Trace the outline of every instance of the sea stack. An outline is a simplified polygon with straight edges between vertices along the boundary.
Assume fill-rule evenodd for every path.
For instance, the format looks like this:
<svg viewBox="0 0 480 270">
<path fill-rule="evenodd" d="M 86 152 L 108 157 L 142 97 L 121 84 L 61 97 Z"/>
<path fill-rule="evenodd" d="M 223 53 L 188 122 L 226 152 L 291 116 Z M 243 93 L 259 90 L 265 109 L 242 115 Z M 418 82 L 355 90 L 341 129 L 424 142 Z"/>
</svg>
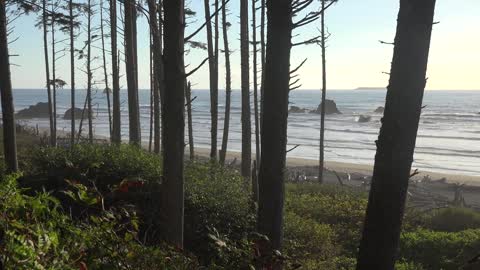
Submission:
<svg viewBox="0 0 480 270">
<path fill-rule="evenodd" d="M 49 116 L 49 108 L 48 103 L 44 102 L 40 102 L 35 105 L 32 105 L 28 108 L 21 110 L 17 112 L 15 117 L 18 119 L 42 118 L 48 118 Z"/>
<path fill-rule="evenodd" d="M 341 113 L 338 109 L 336 103 L 332 100 L 326 99 L 325 102 L 325 114 L 341 114 Z M 320 104 L 317 108 L 316 110 L 311 111 L 311 113 L 321 114 L 322 104 Z"/>
<path fill-rule="evenodd" d="M 375 113 L 384 113 L 384 107 L 380 106 L 376 108 L 374 112 Z"/>
</svg>

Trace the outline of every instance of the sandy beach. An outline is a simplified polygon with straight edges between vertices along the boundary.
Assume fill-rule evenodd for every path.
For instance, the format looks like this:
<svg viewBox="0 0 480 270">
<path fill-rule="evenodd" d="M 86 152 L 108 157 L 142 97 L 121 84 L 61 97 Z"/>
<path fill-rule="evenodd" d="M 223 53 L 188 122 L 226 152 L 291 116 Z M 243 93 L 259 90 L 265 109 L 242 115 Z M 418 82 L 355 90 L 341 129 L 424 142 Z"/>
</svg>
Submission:
<svg viewBox="0 0 480 270">
<path fill-rule="evenodd" d="M 420 180 L 427 176 L 434 180 L 446 179 L 446 183 L 453 183 L 464 184 L 470 186 L 476 186 L 480 187 L 480 177 L 475 176 L 447 174 L 427 171 L 419 171 L 418 174 L 413 177 L 414 180 Z M 356 175 L 371 176 L 373 169 L 373 165 L 355 164 L 338 162 L 326 161 L 326 167 L 328 170 L 335 171 L 338 173 L 347 173 Z M 305 168 L 314 167 L 318 168 L 318 160 L 295 158 L 287 158 L 287 166 L 290 168 Z M 239 152 L 227 151 L 227 160 L 231 160 L 235 159 L 239 162 L 241 158 L 241 153 Z M 195 148 L 195 154 L 202 157 L 208 157 L 211 150 L 204 148 Z M 188 151 L 188 145 L 186 150 Z"/>
</svg>

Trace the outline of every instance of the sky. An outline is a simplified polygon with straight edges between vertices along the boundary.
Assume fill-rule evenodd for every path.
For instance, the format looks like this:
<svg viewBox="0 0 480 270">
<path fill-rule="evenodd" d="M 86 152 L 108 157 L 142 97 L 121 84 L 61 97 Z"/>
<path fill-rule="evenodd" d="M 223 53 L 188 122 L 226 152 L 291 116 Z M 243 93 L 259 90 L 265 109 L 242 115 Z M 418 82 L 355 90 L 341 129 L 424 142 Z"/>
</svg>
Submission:
<svg viewBox="0 0 480 270">
<path fill-rule="evenodd" d="M 399 0 L 340 0 L 326 12 L 327 27 L 331 35 L 327 43 L 327 89 L 353 89 L 359 87 L 386 87 L 389 77 L 383 72 L 389 72 L 394 46 L 381 44 L 379 40 L 393 42 L 399 5 Z M 439 23 L 434 25 L 429 59 L 427 89 L 434 90 L 473 90 L 480 89 L 478 66 L 480 62 L 480 36 L 477 29 L 480 24 L 480 0 L 437 0 L 435 19 Z M 42 30 L 34 27 L 36 19 L 35 15 L 21 17 L 13 23 L 14 33 L 11 39 L 20 38 L 10 45 L 10 55 L 18 55 L 11 58 L 12 68 L 12 80 L 14 88 L 43 88 L 45 84 L 45 73 L 43 49 Z M 307 58 L 307 62 L 299 72 L 302 89 L 318 90 L 321 85 L 321 54 L 320 47 L 314 45 L 293 47 L 291 55 L 291 64 L 292 68 Z M 234 51 L 231 57 L 233 89 L 240 89 L 239 14 L 239 0 L 232 0 L 228 5 L 230 10 L 229 21 L 232 25 L 229 29 L 230 48 Z M 139 82 L 140 88 L 149 88 L 149 30 L 145 17 L 138 18 Z M 203 0 L 187 0 L 186 5 L 197 13 L 197 17 L 191 21 L 185 32 L 187 36 L 204 21 Z M 294 31 L 293 43 L 319 35 L 319 21 Z M 189 78 L 196 89 L 208 89 L 208 65 L 204 65 L 199 71 Z M 198 65 L 206 56 L 206 51 L 192 49 L 185 56 L 187 71 Z M 56 76 L 70 83 L 69 55 L 57 60 Z M 85 64 L 84 60 L 77 60 L 77 87 L 82 88 L 86 87 L 86 77 L 81 70 Z M 224 89 L 224 57 L 221 53 L 219 60 L 219 87 Z M 100 68 L 94 76 L 99 89 L 104 88 L 102 80 L 103 74 Z M 194 40 L 205 42 L 205 29 Z M 77 47 L 81 47 L 86 37 L 81 34 L 77 42 Z M 96 58 L 94 66 L 101 66 L 101 60 Z M 98 12 L 94 18 L 98 26 L 100 21 Z M 99 56 L 101 50 L 94 48 L 94 55 Z M 61 49 L 69 45 L 60 43 L 56 46 Z M 126 88 L 125 76 L 123 75 L 121 85 Z M 122 62 L 120 73 L 124 74 L 125 66 Z M 222 35 L 220 37 L 220 49 L 223 49 Z M 64 38 L 61 34 L 57 34 L 58 41 Z M 318 1 L 312 10 L 317 10 Z M 123 49 L 121 44 L 119 40 L 119 48 Z M 101 47 L 100 42 L 94 46 Z"/>
</svg>

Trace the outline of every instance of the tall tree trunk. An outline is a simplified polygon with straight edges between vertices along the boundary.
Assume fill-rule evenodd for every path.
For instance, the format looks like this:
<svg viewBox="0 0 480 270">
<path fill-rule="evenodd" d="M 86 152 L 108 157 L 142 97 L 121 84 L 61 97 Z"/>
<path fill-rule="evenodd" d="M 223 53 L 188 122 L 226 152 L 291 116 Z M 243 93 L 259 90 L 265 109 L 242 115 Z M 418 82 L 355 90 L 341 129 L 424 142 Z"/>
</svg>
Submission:
<svg viewBox="0 0 480 270">
<path fill-rule="evenodd" d="M 90 143 L 93 143 L 93 117 L 92 112 L 93 114 L 92 107 L 92 81 L 91 58 L 91 44 L 92 40 L 91 36 L 92 36 L 91 32 L 92 10 L 91 0 L 88 0 L 88 7 L 87 30 L 87 36 L 88 34 L 87 41 L 87 100 L 88 108 L 87 106 L 88 120 L 88 131 L 89 129 L 88 138 Z"/>
<path fill-rule="evenodd" d="M 259 232 L 266 235 L 271 241 L 272 248 L 278 250 L 282 248 L 283 226 L 284 184 L 286 156 L 287 130 L 288 105 L 289 101 L 290 59 L 292 25 L 291 0 L 267 0 L 267 15 L 268 19 L 266 61 L 265 68 L 264 109 L 263 120 L 264 128 L 261 134 L 261 142 L 262 152 L 259 176 L 259 203 L 257 224 Z"/>
<path fill-rule="evenodd" d="M 415 146 L 424 90 L 426 82 L 426 73 L 435 5 L 435 0 L 401 0 L 397 24 L 397 31 L 394 43 L 394 51 L 386 100 L 385 110 L 379 137 L 376 143 L 377 149 L 370 193 L 363 233 L 358 256 L 357 269 L 382 270 L 394 269 L 405 205 L 406 196 Z"/>
<path fill-rule="evenodd" d="M 103 9 L 103 1 L 105 0 L 101 0 L 100 3 L 100 20 L 101 24 L 100 26 L 101 34 L 102 50 L 103 66 L 105 85 L 105 92 L 107 100 L 107 107 L 108 113 L 109 127 L 110 141 L 112 141 L 112 121 L 111 106 L 110 93 L 111 89 L 109 87 L 108 78 L 107 65 L 105 47 L 105 37 L 104 30 Z"/>
<path fill-rule="evenodd" d="M 125 13 L 125 24 L 124 31 L 125 45 L 126 71 L 127 77 L 128 99 L 129 121 L 129 140 L 131 144 L 141 146 L 141 136 L 140 123 L 139 106 L 137 82 L 136 50 L 135 43 L 135 31 L 134 27 L 136 19 L 134 18 L 136 13 L 135 10 L 135 0 L 126 0 L 124 9 Z"/>
<path fill-rule="evenodd" d="M 191 100 L 192 102 L 191 91 L 191 84 L 189 81 L 188 83 L 185 89 L 186 89 L 186 98 L 187 110 L 188 130 L 189 150 L 190 157 L 189 155 L 189 157 L 192 162 L 194 159 L 194 143 L 193 130 L 192 111 Z"/>
<path fill-rule="evenodd" d="M 320 146 L 319 161 L 319 167 L 318 178 L 320 183 L 323 183 L 324 179 L 323 180 L 324 162 L 324 144 L 325 122 L 325 117 L 326 85 L 326 54 L 325 49 L 326 51 L 325 43 L 326 39 L 325 32 L 325 0 L 321 0 L 321 5 L 322 9 L 321 16 L 321 40 L 322 62 L 322 84 L 321 105 L 321 109 L 320 132 L 320 140 L 319 142 Z"/>
<path fill-rule="evenodd" d="M 149 65 L 150 77 L 150 116 L 149 123 L 149 152 L 153 151 L 152 150 L 153 137 L 154 113 L 154 107 L 153 105 L 154 101 L 153 94 L 154 96 L 155 86 L 154 70 L 153 65 L 153 47 L 152 34 L 152 30 L 150 30 L 150 46 L 149 61 L 150 67 Z M 151 16 L 150 19 L 152 19 Z M 151 24 L 150 27 L 151 29 Z"/>
<path fill-rule="evenodd" d="M 241 104 L 242 110 L 241 114 L 242 130 L 242 156 L 241 173 L 243 177 L 249 179 L 251 171 L 251 121 L 250 102 L 249 79 L 249 50 L 248 17 L 248 0 L 240 0 L 240 21 L 241 27 L 240 31 L 241 63 Z"/>
<path fill-rule="evenodd" d="M 261 131 L 263 126 L 262 125 L 263 106 L 264 84 L 264 79 L 265 75 L 264 71 L 265 59 L 265 46 L 266 48 L 265 39 L 265 15 L 266 10 L 265 9 L 266 5 L 265 0 L 261 0 L 261 8 L 260 6 L 261 14 L 260 31 L 261 57 L 261 77 L 260 98 L 260 133 Z"/>
<path fill-rule="evenodd" d="M 56 55 L 55 42 L 56 44 L 55 35 L 55 16 L 51 15 L 51 26 L 52 48 L 52 78 L 51 82 L 52 86 L 53 102 L 53 122 L 55 131 L 55 135 L 56 135 L 57 125 L 57 114 L 56 89 L 57 84 L 56 83 Z M 50 4 L 52 5 L 52 9 L 51 13 L 54 14 L 55 12 L 55 3 L 53 2 Z"/>
<path fill-rule="evenodd" d="M 52 104 L 52 97 L 50 81 L 49 61 L 48 50 L 48 42 L 47 21 L 47 17 L 48 17 L 46 8 L 47 0 L 43 0 L 42 5 L 42 9 L 43 13 L 42 15 L 43 31 L 44 55 L 45 61 L 45 65 L 46 83 L 48 100 L 49 112 L 50 136 L 50 145 L 54 147 L 56 146 L 56 131 L 54 123 L 53 111 Z"/>
<path fill-rule="evenodd" d="M 226 10 L 226 0 L 222 0 L 222 25 L 224 46 L 225 62 L 226 81 L 225 88 L 226 93 L 225 106 L 225 113 L 223 133 L 222 144 L 220 154 L 220 164 L 224 165 L 226 157 L 228 140 L 229 130 L 230 115 L 231 101 L 231 77 L 230 54 L 228 36 L 228 27 Z"/>
<path fill-rule="evenodd" d="M 255 4 L 257 0 L 252 0 L 252 33 L 253 55 L 253 75 L 254 97 L 254 114 L 255 134 L 256 156 L 257 164 L 260 160 L 260 148 L 259 125 L 259 117 L 258 98 L 257 65 L 257 46 L 256 31 L 257 33 L 256 26 L 257 28 L 256 21 L 256 8 Z M 257 173 L 256 171 L 255 169 L 255 173 Z"/>
<path fill-rule="evenodd" d="M 218 109 L 218 76 L 216 60 L 217 57 L 216 52 L 218 49 L 218 25 L 215 26 L 215 47 L 214 49 L 212 30 L 211 16 L 210 11 L 209 0 L 204 0 L 205 15 L 207 35 L 207 42 L 209 70 L 210 90 L 210 101 L 211 123 L 211 147 L 210 156 L 212 159 L 216 159 L 217 151 L 217 143 Z M 215 15 L 215 21 L 218 22 L 218 11 Z M 215 7 L 218 7 L 218 0 L 215 0 Z"/>
<path fill-rule="evenodd" d="M 112 142 L 116 144 L 120 144 L 121 140 L 121 123 L 120 100 L 119 70 L 117 48 L 117 11 L 116 0 L 110 0 L 110 23 L 111 41 L 112 73 L 112 96 L 113 100 L 112 127 Z"/>
<path fill-rule="evenodd" d="M 184 44 L 184 29 L 185 25 L 184 14 L 184 0 L 164 0 L 164 56 L 165 88 L 164 99 L 162 108 L 163 128 L 163 151 L 164 155 L 163 162 L 164 178 L 163 187 L 164 193 L 162 197 L 164 200 L 163 209 L 165 216 L 165 228 L 164 232 L 167 240 L 178 247 L 183 247 L 183 230 L 184 220 L 183 216 L 184 208 L 184 159 L 184 111 L 185 95 Z"/>
<path fill-rule="evenodd" d="M 0 88 L 3 124 L 3 140 L 5 163 L 7 168 L 7 172 L 16 172 L 18 169 L 16 140 L 16 130 L 14 114 L 13 93 L 11 79 L 8 47 L 7 28 L 6 7 L 5 0 L 0 3 Z M 2 263 L 0 259 L 0 268 Z"/>
<path fill-rule="evenodd" d="M 71 92 L 71 140 L 70 142 L 72 149 L 75 143 L 75 61 L 74 38 L 74 25 L 73 4 L 73 0 L 69 0 L 69 12 L 70 18 L 69 22 L 70 38 L 70 58 Z"/>
<path fill-rule="evenodd" d="M 154 77 L 153 84 L 153 99 L 154 123 L 153 148 L 154 153 L 159 154 L 160 152 L 161 123 L 160 116 L 162 98 L 164 90 L 163 68 L 162 51 L 162 27 L 159 23 L 161 16 L 161 2 L 159 6 L 158 13 L 159 18 L 157 20 L 157 6 L 154 0 L 148 0 L 150 22 L 150 26 L 152 38 L 153 79 Z"/>
</svg>

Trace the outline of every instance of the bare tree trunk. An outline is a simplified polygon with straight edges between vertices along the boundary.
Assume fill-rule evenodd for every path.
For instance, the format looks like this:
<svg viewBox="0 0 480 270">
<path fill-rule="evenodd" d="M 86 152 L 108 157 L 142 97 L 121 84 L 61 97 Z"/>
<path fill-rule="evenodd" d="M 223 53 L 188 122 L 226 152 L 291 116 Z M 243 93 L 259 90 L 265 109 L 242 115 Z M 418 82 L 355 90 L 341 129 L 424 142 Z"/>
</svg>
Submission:
<svg viewBox="0 0 480 270">
<path fill-rule="evenodd" d="M 124 30 L 125 46 L 126 70 L 127 78 L 128 98 L 129 120 L 129 140 L 131 144 L 141 146 L 141 139 L 140 120 L 139 109 L 137 81 L 136 51 L 135 42 L 136 39 L 134 26 L 135 24 L 135 0 L 126 0 L 124 9 L 125 11 L 125 25 Z"/>
<path fill-rule="evenodd" d="M 256 9 L 255 2 L 258 0 L 252 0 L 252 33 L 253 55 L 253 75 L 254 97 L 254 116 L 255 132 L 256 154 L 256 158 L 257 164 L 260 160 L 260 152 L 259 119 L 258 97 L 257 66 L 257 48 L 256 31 L 257 33 L 256 26 L 257 28 L 256 21 Z M 257 171 L 254 172 L 257 173 Z"/>
<path fill-rule="evenodd" d="M 100 20 L 101 24 L 100 26 L 101 34 L 102 50 L 103 66 L 105 85 L 105 92 L 107 100 L 107 107 L 108 113 L 109 127 L 110 141 L 112 141 L 112 119 L 111 108 L 110 93 L 111 89 L 109 88 L 108 77 L 107 66 L 105 48 L 105 39 L 104 30 L 103 9 L 103 1 L 105 0 L 101 0 L 100 3 Z"/>
<path fill-rule="evenodd" d="M 153 124 L 154 128 L 153 151 L 158 154 L 160 153 L 161 129 L 161 122 L 160 115 L 162 98 L 164 90 L 164 83 L 163 74 L 164 70 L 162 56 L 162 26 L 157 22 L 161 21 L 161 1 L 158 10 L 158 20 L 157 17 L 157 8 L 155 0 L 148 0 L 151 33 L 152 37 L 152 49 L 153 71 L 153 102 L 154 120 Z"/>
<path fill-rule="evenodd" d="M 48 0 L 43 0 L 42 4 L 43 16 L 42 20 L 43 26 L 43 35 L 44 51 L 45 63 L 46 83 L 48 100 L 49 112 L 50 135 L 50 145 L 54 147 L 56 146 L 56 131 L 54 123 L 52 103 L 52 97 L 50 81 L 49 60 L 48 52 L 47 23 L 47 18 L 46 1 Z"/>
<path fill-rule="evenodd" d="M 397 23 L 397 31 L 394 43 L 395 44 L 384 114 L 378 140 L 372 181 L 362 239 L 360 245 L 357 266 L 357 270 L 392 270 L 394 267 L 399 241 L 411 168 L 422 105 L 422 101 L 426 82 L 426 73 L 433 21 L 435 4 L 435 0 L 401 0 Z"/>
<path fill-rule="evenodd" d="M 77 138 L 77 142 L 80 142 L 82 130 L 83 128 L 83 121 L 85 117 L 85 112 L 87 107 L 88 99 L 88 94 L 87 96 L 86 94 L 84 103 L 80 120 L 78 132 Z"/>
<path fill-rule="evenodd" d="M 325 122 L 325 118 L 326 86 L 326 54 L 325 49 L 326 51 L 325 43 L 326 39 L 325 32 L 325 0 L 321 0 L 321 5 L 322 9 L 321 16 L 321 40 L 322 62 L 322 83 L 321 106 L 321 110 L 320 133 L 320 140 L 319 145 L 320 143 L 319 169 L 318 178 L 320 183 L 323 183 L 324 179 L 323 178 L 323 173 L 325 165 L 324 164 L 324 144 Z"/>
<path fill-rule="evenodd" d="M 209 70 L 210 90 L 210 101 L 211 123 L 211 145 L 210 158 L 216 159 L 217 151 L 217 143 L 218 109 L 218 80 L 217 57 L 216 52 L 218 49 L 218 23 L 215 27 L 215 47 L 214 49 L 212 30 L 211 16 L 210 11 L 209 0 L 204 0 L 205 15 L 207 35 L 207 41 Z M 215 14 L 215 21 L 218 22 L 218 11 Z M 215 0 L 215 7 L 218 8 L 218 0 Z"/>
<path fill-rule="evenodd" d="M 249 179 L 251 171 L 251 121 L 250 102 L 249 79 L 249 45 L 248 22 L 248 0 L 240 0 L 240 19 L 241 29 L 240 33 L 241 61 L 241 93 L 242 99 L 241 103 L 242 111 L 241 115 L 242 129 L 242 156 L 241 173 L 243 177 Z"/>
<path fill-rule="evenodd" d="M 265 0 L 261 0 L 261 8 L 260 6 L 261 14 L 260 31 L 261 31 L 260 35 L 261 53 L 261 77 L 260 98 L 260 134 L 263 126 L 262 122 L 263 116 L 262 118 L 263 112 L 263 106 L 264 84 L 264 79 L 265 75 L 264 71 L 265 59 L 265 46 L 266 48 L 265 39 L 265 15 L 266 10 L 265 9 L 266 5 Z"/>
<path fill-rule="evenodd" d="M 13 93 L 11 81 L 10 65 L 9 60 L 7 29 L 6 7 L 5 0 L 0 3 L 0 88 L 2 112 L 3 128 L 3 141 L 5 161 L 7 172 L 16 172 L 18 169 L 16 140 L 16 130 L 14 114 Z M 2 262 L 0 259 L 0 270 L 2 267 Z"/>
<path fill-rule="evenodd" d="M 112 125 L 112 142 L 116 144 L 120 144 L 121 140 L 121 123 L 120 100 L 119 70 L 117 48 L 117 23 L 116 0 L 110 0 L 110 12 L 111 40 L 112 72 L 112 82 L 113 86 L 112 91 L 113 104 Z"/>
<path fill-rule="evenodd" d="M 183 171 L 184 167 L 184 107 L 185 95 L 184 44 L 184 29 L 185 25 L 184 14 L 184 0 L 164 0 L 164 39 L 165 87 L 164 99 L 162 108 L 163 128 L 163 151 L 164 155 L 163 162 L 164 176 L 163 189 L 164 193 L 163 196 L 164 202 L 162 211 L 165 215 L 165 225 L 166 227 L 164 231 L 166 240 L 178 247 L 183 247 L 183 234 L 184 220 L 183 216 L 184 208 L 184 175 Z"/>
<path fill-rule="evenodd" d="M 91 34 L 91 25 L 92 9 L 91 0 L 88 0 L 88 7 L 87 30 L 87 36 L 88 34 L 87 41 L 87 100 L 88 108 L 87 106 L 88 112 L 87 110 L 88 116 L 88 128 L 89 132 L 88 137 L 90 143 L 93 143 L 93 127 L 92 95 L 91 96 L 92 88 L 92 81 L 91 58 L 91 41 L 92 43 Z"/>
<path fill-rule="evenodd" d="M 194 159 L 194 145 L 193 128 L 192 111 L 192 107 L 191 102 L 192 104 L 191 89 L 191 85 L 189 81 L 188 83 L 185 89 L 186 89 L 186 98 L 187 110 L 188 130 L 189 150 L 190 157 L 189 157 L 192 162 Z"/>
<path fill-rule="evenodd" d="M 150 110 L 149 137 L 149 152 L 152 152 L 153 135 L 154 115 L 154 107 L 153 105 L 154 101 L 153 94 L 154 96 L 155 86 L 154 70 L 153 65 L 153 51 L 152 30 L 150 30 L 150 46 L 149 61 L 150 67 L 149 65 L 150 77 Z M 151 21 L 152 17 L 150 17 Z M 152 19 L 156 19 L 155 17 Z M 150 24 L 150 28 L 152 27 Z"/>
<path fill-rule="evenodd" d="M 226 157 L 228 140 L 229 130 L 230 115 L 231 101 L 231 74 L 230 57 L 230 53 L 228 37 L 228 27 L 226 10 L 226 0 L 222 0 L 222 25 L 224 46 L 226 79 L 225 89 L 226 93 L 225 108 L 225 113 L 223 133 L 222 144 L 220 154 L 220 164 L 224 165 Z"/>
<path fill-rule="evenodd" d="M 53 103 L 53 122 L 55 131 L 55 135 L 56 137 L 57 123 L 57 116 L 56 89 L 56 61 L 55 36 L 55 16 L 51 15 L 51 25 L 52 47 L 52 78 L 51 85 L 52 83 Z M 55 11 L 55 6 L 54 2 L 51 3 L 52 7 L 52 15 Z"/>
<path fill-rule="evenodd" d="M 282 246 L 283 232 L 283 221 L 284 187 L 286 155 L 287 133 L 287 126 L 289 95 L 290 65 L 291 38 L 292 28 L 292 0 L 269 0 L 267 4 L 267 16 L 268 20 L 267 37 L 268 42 L 266 51 L 263 124 L 264 129 L 261 134 L 262 142 L 261 141 L 262 152 L 259 176 L 259 202 L 257 226 L 259 232 L 268 236 L 271 242 L 271 248 L 279 250 Z M 272 251 L 267 248 L 267 253 Z"/>
<path fill-rule="evenodd" d="M 71 142 L 70 142 L 72 149 L 75 144 L 75 60 L 74 37 L 74 25 L 73 4 L 73 0 L 69 0 L 69 12 L 70 18 L 69 23 L 70 21 L 69 27 L 70 33 L 70 65 L 71 71 L 70 69 L 71 75 Z"/>
</svg>

